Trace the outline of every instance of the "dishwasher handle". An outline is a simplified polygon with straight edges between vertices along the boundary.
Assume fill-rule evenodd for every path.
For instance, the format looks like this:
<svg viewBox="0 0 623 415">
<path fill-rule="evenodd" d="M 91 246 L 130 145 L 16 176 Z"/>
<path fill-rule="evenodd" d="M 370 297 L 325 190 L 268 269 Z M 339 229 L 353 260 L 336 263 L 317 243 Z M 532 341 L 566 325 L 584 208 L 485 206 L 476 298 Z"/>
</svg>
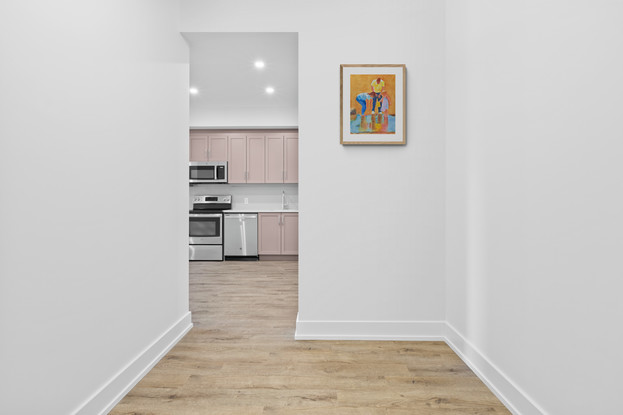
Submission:
<svg viewBox="0 0 623 415">
<path fill-rule="evenodd" d="M 251 219 L 257 219 L 258 215 L 257 213 L 247 214 L 249 213 L 244 214 L 240 213 L 242 214 L 229 213 L 231 214 L 224 214 L 225 218 L 232 218 Z"/>
</svg>

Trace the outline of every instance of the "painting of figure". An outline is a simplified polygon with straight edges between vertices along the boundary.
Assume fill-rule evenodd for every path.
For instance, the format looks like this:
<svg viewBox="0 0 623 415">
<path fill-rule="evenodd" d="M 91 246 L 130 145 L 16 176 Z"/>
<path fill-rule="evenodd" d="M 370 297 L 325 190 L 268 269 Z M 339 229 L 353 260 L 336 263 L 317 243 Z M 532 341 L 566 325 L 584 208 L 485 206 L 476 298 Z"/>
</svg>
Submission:
<svg viewBox="0 0 623 415">
<path fill-rule="evenodd" d="M 391 74 L 382 75 L 374 74 L 372 75 L 350 75 L 350 83 L 351 115 L 350 130 L 351 134 L 395 134 L 395 119 L 396 117 L 395 108 L 392 104 L 395 98 L 395 75 Z M 351 116 L 355 113 L 355 117 Z"/>
<path fill-rule="evenodd" d="M 343 64 L 341 68 L 341 93 L 340 100 L 341 112 L 340 116 L 341 128 L 341 144 L 405 144 L 405 119 L 404 115 L 405 107 L 405 65 L 351 65 Z"/>
</svg>

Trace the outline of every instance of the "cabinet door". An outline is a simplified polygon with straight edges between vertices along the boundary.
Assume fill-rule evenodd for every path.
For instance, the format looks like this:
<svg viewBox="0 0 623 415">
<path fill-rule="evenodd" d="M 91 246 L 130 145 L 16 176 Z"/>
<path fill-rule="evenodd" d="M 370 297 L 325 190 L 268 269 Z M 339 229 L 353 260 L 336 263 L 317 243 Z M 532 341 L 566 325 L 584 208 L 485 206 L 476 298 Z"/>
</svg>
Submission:
<svg viewBox="0 0 623 415">
<path fill-rule="evenodd" d="M 286 134 L 284 138 L 284 149 L 285 147 L 284 156 L 284 183 L 298 183 L 298 134 Z"/>
<path fill-rule="evenodd" d="M 298 255 L 298 213 L 283 213 L 282 216 L 281 237 L 282 235 L 282 254 L 287 255 Z"/>
<path fill-rule="evenodd" d="M 247 183 L 265 183 L 265 139 L 264 135 L 247 135 Z"/>
<path fill-rule="evenodd" d="M 261 255 L 281 255 L 281 228 L 280 224 L 281 220 L 281 213 L 258 213 L 258 253 Z"/>
<path fill-rule="evenodd" d="M 189 149 L 190 155 L 190 161 L 208 161 L 208 135 L 199 133 L 191 132 L 190 135 L 190 145 Z"/>
<path fill-rule="evenodd" d="M 228 183 L 246 183 L 247 146 L 245 135 L 231 135 L 228 137 L 229 145 L 228 174 Z"/>
<path fill-rule="evenodd" d="M 208 161 L 228 161 L 228 141 L 226 135 L 208 135 Z"/>
<path fill-rule="evenodd" d="M 266 136 L 266 183 L 283 183 L 284 171 L 284 167 L 283 163 L 284 159 L 284 154 L 283 135 L 279 134 L 280 135 L 270 135 Z"/>
</svg>

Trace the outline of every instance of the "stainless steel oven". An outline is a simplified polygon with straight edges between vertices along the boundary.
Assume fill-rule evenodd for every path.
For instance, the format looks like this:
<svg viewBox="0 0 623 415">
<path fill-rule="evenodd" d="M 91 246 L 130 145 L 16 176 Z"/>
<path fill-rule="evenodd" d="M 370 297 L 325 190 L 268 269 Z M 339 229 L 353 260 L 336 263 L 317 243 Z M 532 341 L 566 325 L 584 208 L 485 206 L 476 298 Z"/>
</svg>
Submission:
<svg viewBox="0 0 623 415">
<path fill-rule="evenodd" d="M 223 213 L 189 213 L 189 244 L 200 244 L 209 245 L 222 244 L 223 240 Z"/>
<path fill-rule="evenodd" d="M 207 195 L 205 196 L 195 196 L 192 209 L 189 213 L 189 259 L 195 261 L 223 261 L 223 227 L 224 223 L 222 210 L 231 208 L 231 195 L 221 195 L 217 196 Z"/>
<path fill-rule="evenodd" d="M 223 213 L 190 213 L 189 218 L 189 259 L 194 261 L 201 260 L 205 261 L 212 260 L 218 261 L 223 260 Z"/>
</svg>

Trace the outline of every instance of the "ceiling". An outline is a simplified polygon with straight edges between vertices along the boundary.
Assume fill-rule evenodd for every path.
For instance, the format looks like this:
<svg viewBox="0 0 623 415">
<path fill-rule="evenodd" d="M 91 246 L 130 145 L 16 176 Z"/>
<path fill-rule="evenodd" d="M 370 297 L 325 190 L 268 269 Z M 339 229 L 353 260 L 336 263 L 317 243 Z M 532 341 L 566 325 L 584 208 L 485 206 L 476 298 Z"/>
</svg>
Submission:
<svg viewBox="0 0 623 415">
<path fill-rule="evenodd" d="M 224 112 L 245 114 L 255 109 L 262 110 L 295 110 L 298 106 L 298 33 L 257 33 L 253 32 L 239 33 L 203 33 L 183 33 L 190 47 L 190 87 L 197 88 L 198 93 L 191 96 L 190 102 L 191 120 L 200 118 L 206 114 L 221 114 Z M 257 69 L 254 64 L 258 59 L 266 63 L 264 69 Z M 269 86 L 274 88 L 274 94 L 267 94 L 265 90 Z"/>
</svg>

